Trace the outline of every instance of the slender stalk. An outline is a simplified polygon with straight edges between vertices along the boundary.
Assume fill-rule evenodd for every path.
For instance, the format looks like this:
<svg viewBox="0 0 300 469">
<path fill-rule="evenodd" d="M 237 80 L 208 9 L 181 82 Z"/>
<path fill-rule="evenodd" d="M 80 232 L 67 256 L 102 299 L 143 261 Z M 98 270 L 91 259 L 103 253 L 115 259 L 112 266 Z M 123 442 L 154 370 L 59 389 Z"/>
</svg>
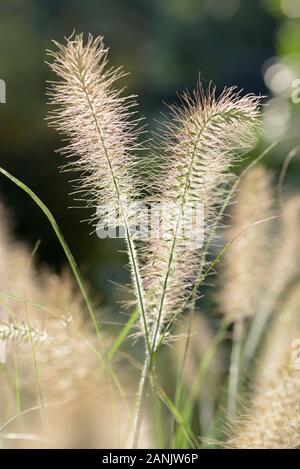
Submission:
<svg viewBox="0 0 300 469">
<path fill-rule="evenodd" d="M 133 326 L 138 318 L 139 314 L 139 310 L 135 309 L 131 315 L 128 320 L 122 328 L 120 332 L 109 350 L 108 355 L 107 353 L 108 360 L 112 360 L 116 354 L 122 344 L 128 335 Z"/>
<path fill-rule="evenodd" d="M 296 157 L 300 150 L 300 145 L 298 145 L 289 152 L 284 161 L 281 170 L 278 181 L 277 189 L 279 202 L 280 206 L 283 207 L 283 193 L 282 195 L 284 182 L 288 168 L 290 164 L 294 157 Z"/>
<path fill-rule="evenodd" d="M 137 448 L 141 427 L 143 416 L 144 399 L 146 395 L 146 391 L 148 376 L 150 365 L 150 355 L 147 355 L 144 363 L 142 371 L 138 389 L 136 399 L 136 404 L 135 415 L 133 423 L 133 429 L 131 437 L 130 448 L 135 449 Z"/>
<path fill-rule="evenodd" d="M 11 418 L 1 427 L 0 428 L 0 433 L 1 433 L 10 425 L 16 421 L 21 417 L 35 411 L 40 411 L 41 407 L 38 405 L 21 411 L 20 413 L 15 415 Z M 45 407 L 48 408 L 55 407 L 59 407 L 64 405 L 64 401 L 59 401 L 61 402 L 45 404 Z"/>
<path fill-rule="evenodd" d="M 251 327 L 245 343 L 244 350 L 244 358 L 243 356 L 244 365 L 247 369 L 253 357 L 260 340 L 266 324 L 267 323 L 272 311 L 267 309 L 257 314 L 256 314 L 251 325 Z"/>
<path fill-rule="evenodd" d="M 179 411 L 157 381 L 155 377 L 151 377 L 152 385 L 153 388 L 163 402 L 174 417 L 176 421 L 182 428 L 191 448 L 198 448 L 200 447 L 198 439 L 193 432 L 186 422 L 186 421 Z"/>
</svg>

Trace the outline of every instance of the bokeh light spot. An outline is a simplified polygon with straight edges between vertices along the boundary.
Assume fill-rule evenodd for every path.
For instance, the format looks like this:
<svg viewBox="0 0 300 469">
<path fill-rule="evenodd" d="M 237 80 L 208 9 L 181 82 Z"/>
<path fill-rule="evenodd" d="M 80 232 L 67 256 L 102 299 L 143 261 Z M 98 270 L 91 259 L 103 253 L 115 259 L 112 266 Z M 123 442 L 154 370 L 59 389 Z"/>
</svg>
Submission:
<svg viewBox="0 0 300 469">
<path fill-rule="evenodd" d="M 281 0 L 281 9 L 283 14 L 290 18 L 296 18 L 300 17 L 300 0 Z"/>
<path fill-rule="evenodd" d="M 264 80 L 269 89 L 275 94 L 279 94 L 283 92 L 289 88 L 293 80 L 294 76 L 291 70 L 285 64 L 278 62 L 269 66 L 266 70 L 264 74 Z"/>
</svg>

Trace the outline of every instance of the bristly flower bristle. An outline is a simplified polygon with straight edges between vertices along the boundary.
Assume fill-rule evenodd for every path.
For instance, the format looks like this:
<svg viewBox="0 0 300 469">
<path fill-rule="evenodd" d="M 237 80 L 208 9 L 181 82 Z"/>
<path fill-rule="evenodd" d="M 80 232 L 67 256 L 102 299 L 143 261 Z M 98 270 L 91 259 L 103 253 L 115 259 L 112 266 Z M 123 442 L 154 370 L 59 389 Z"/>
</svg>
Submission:
<svg viewBox="0 0 300 469">
<path fill-rule="evenodd" d="M 159 239 L 154 239 L 150 245 L 143 274 L 148 293 L 148 302 L 147 306 L 149 327 L 154 328 L 153 343 L 157 343 L 158 338 L 164 324 L 173 318 L 183 307 L 199 272 L 205 263 L 205 250 L 196 246 L 194 235 L 188 228 L 190 220 L 185 215 L 186 207 L 199 203 L 204 206 L 204 244 L 210 234 L 220 206 L 225 198 L 232 176 L 230 169 L 240 153 L 252 147 L 254 143 L 259 113 L 258 107 L 259 98 L 253 95 L 242 96 L 233 88 L 224 90 L 220 96 L 216 97 L 215 89 L 211 86 L 206 95 L 200 85 L 193 95 L 184 94 L 181 106 L 172 107 L 173 120 L 162 133 L 161 144 L 157 156 L 163 159 L 163 174 L 156 179 L 155 186 L 158 199 L 163 203 L 170 203 L 176 205 L 178 209 L 171 222 L 172 229 L 162 227 L 162 234 Z M 180 238 L 176 230 L 180 224 L 184 237 Z"/>
</svg>

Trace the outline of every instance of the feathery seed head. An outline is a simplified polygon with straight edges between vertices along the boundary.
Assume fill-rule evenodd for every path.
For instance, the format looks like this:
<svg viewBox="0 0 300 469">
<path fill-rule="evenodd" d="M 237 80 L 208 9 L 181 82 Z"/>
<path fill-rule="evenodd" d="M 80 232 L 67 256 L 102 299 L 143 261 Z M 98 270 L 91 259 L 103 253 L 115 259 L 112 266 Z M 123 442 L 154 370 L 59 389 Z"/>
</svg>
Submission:
<svg viewBox="0 0 300 469">
<path fill-rule="evenodd" d="M 89 206 L 98 207 L 94 219 L 97 223 L 97 229 L 114 228 L 121 226 L 124 230 L 135 293 L 141 316 L 145 318 L 143 299 L 143 288 L 139 272 L 139 261 L 131 230 L 139 221 L 139 213 L 131 205 L 138 195 L 139 179 L 140 175 L 137 169 L 141 161 L 134 153 L 143 147 L 138 141 L 141 130 L 138 126 L 139 121 L 133 118 L 135 103 L 132 98 L 123 97 L 114 87 L 116 81 L 124 75 L 120 69 L 107 68 L 107 52 L 100 37 L 95 39 L 90 35 L 85 45 L 82 34 L 68 40 L 66 45 L 56 44 L 58 50 L 50 53 L 54 60 L 50 66 L 61 80 L 53 84 L 50 93 L 50 102 L 57 108 L 50 116 L 50 123 L 67 136 L 69 143 L 62 153 L 76 158 L 66 167 L 81 172 L 81 177 L 77 183 L 78 188 L 77 193 L 84 192 Z M 145 320 L 143 318 L 145 338 L 146 334 Z M 144 188 L 146 183 L 144 178 Z"/>
<path fill-rule="evenodd" d="M 243 97 L 232 88 L 224 90 L 220 97 L 216 97 L 215 89 L 211 87 L 206 95 L 200 85 L 193 95 L 185 93 L 182 99 L 183 104 L 172 108 L 173 119 L 162 134 L 161 144 L 158 148 L 157 159 L 163 159 L 163 168 L 162 175 L 157 177 L 155 184 L 155 192 L 162 203 L 174 202 L 178 209 L 174 213 L 172 222 L 166 227 L 160 238 L 151 242 L 148 251 L 147 260 L 143 274 L 145 287 L 148 291 L 148 303 L 147 307 L 149 324 L 156 323 L 159 317 L 160 327 L 182 309 L 198 274 L 205 264 L 205 249 L 195 246 L 193 229 L 190 229 L 190 216 L 186 208 L 194 204 L 201 204 L 204 210 L 204 242 L 206 242 L 212 230 L 220 205 L 224 200 L 228 184 L 232 178 L 230 169 L 240 152 L 248 149 L 254 144 L 259 113 L 258 107 L 259 98 L 250 94 Z M 180 226 L 185 238 L 178 236 Z"/>
<path fill-rule="evenodd" d="M 90 34 L 85 45 L 82 35 L 77 35 L 73 39 L 69 39 L 65 45 L 55 43 L 57 50 L 48 52 L 53 61 L 49 66 L 59 76 L 59 81 L 52 83 L 49 91 L 50 99 L 50 104 L 57 108 L 49 114 L 50 125 L 54 127 L 61 133 L 66 135 L 70 143 L 60 152 L 67 157 L 71 157 L 72 161 L 66 165 L 66 169 L 81 172 L 81 177 L 75 183 L 77 188 L 75 195 L 83 193 L 89 207 L 115 207 L 124 211 L 128 209 L 123 200 L 133 200 L 136 194 L 133 184 L 132 174 L 136 175 L 137 157 L 132 154 L 142 148 L 138 140 L 141 131 L 138 127 L 139 120 L 133 118 L 135 102 L 132 96 L 126 97 L 121 96 L 121 92 L 115 88 L 115 83 L 125 75 L 121 69 L 108 68 L 107 50 L 104 46 L 102 37 L 93 38 Z M 109 225 L 113 220 L 107 220 Z"/>
</svg>

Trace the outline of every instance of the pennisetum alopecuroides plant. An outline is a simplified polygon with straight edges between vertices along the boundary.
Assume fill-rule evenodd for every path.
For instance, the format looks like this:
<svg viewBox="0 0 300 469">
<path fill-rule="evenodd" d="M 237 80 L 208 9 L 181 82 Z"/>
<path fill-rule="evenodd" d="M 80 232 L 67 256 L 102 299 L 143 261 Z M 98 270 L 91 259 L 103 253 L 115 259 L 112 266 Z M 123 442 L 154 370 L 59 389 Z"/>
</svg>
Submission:
<svg viewBox="0 0 300 469">
<path fill-rule="evenodd" d="M 96 211 L 90 220 L 97 230 L 121 229 L 128 255 L 135 309 L 111 345 L 107 335 L 98 332 L 98 320 L 76 263 L 51 213 L 31 189 L 0 167 L 0 172 L 19 186 L 37 203 L 49 220 L 64 250 L 84 300 L 80 301 L 67 277 L 40 270 L 32 263 L 33 254 L 8 236 L 5 227 L 0 226 L 1 289 L 0 342 L 8 346 L 8 360 L 14 359 L 17 367 L 23 351 L 31 352 L 34 365 L 28 389 L 36 388 L 31 398 L 27 396 L 26 376 L 31 374 L 27 363 L 20 377 L 2 373 L 0 377 L 9 406 L 8 413 L 21 410 L 20 393 L 25 393 L 26 403 L 37 403 L 42 417 L 42 426 L 27 426 L 37 431 L 36 438 L 47 435 L 44 416 L 53 420 L 55 429 L 61 420 L 64 435 L 48 432 L 49 444 L 72 445 L 76 434 L 68 427 L 77 428 L 66 415 L 48 410 L 48 401 L 55 404 L 57 394 L 63 394 L 76 401 L 75 422 L 78 409 L 89 430 L 88 440 L 99 446 L 105 441 L 135 447 L 139 446 L 144 435 L 142 424 L 147 424 L 146 398 L 152 394 L 160 446 L 168 441 L 173 448 L 200 447 L 198 434 L 202 436 L 201 448 L 215 436 L 219 442 L 225 425 L 231 423 L 232 435 L 227 447 L 299 447 L 299 416 L 297 412 L 299 377 L 289 355 L 288 348 L 299 332 L 297 309 L 299 305 L 299 196 L 291 197 L 277 205 L 270 172 L 257 164 L 278 142 L 271 145 L 237 177 L 233 173 L 233 167 L 255 143 L 260 114 L 260 98 L 227 87 L 219 95 L 211 83 L 205 91 L 200 82 L 193 93 L 184 92 L 177 105 L 170 106 L 170 113 L 146 147 L 144 127 L 136 115 L 135 96 L 125 97 L 117 82 L 125 76 L 122 69 L 111 68 L 108 63 L 108 53 L 101 37 L 73 35 L 63 44 L 55 43 L 55 51 L 49 51 L 51 69 L 59 77 L 49 85 L 50 104 L 49 123 L 66 137 L 67 145 L 61 152 L 67 159 L 63 169 L 79 175 L 73 181 L 74 197 Z M 145 356 L 133 411 L 131 398 L 124 401 L 129 424 L 119 406 L 124 397 L 123 374 L 113 359 L 128 336 L 133 324 L 145 342 Z M 161 345 L 175 339 L 176 331 L 171 328 L 185 313 L 189 322 L 180 365 L 166 374 L 166 383 L 174 393 L 174 399 L 170 399 L 159 382 L 165 379 L 160 374 L 165 357 L 171 358 L 168 352 L 159 355 Z M 210 315 L 216 299 L 208 297 L 209 315 L 204 302 L 200 317 L 196 305 L 205 280 L 224 255 L 224 262 L 220 264 L 220 293 L 217 298 L 222 314 L 221 319 Z M 135 230 L 151 213 L 155 222 L 148 236 Z M 229 213 L 231 226 L 223 239 L 219 229 L 227 213 L 226 206 L 232 202 L 234 207 Z M 102 343 L 100 354 L 96 337 L 85 324 L 85 305 Z M 217 380 L 206 386 L 217 367 L 215 359 L 220 345 L 223 353 Z M 249 389 L 252 394 L 244 418 L 235 418 Z M 279 179 L 280 190 L 288 164 L 297 151 L 297 146 L 287 158 Z M 162 415 L 159 400 L 168 408 L 170 421 L 159 422 Z M 0 444 L 7 436 L 1 431 L 12 423 L 5 411 L 6 421 L 0 429 Z M 110 384 L 118 385 L 117 402 L 102 394 L 115 393 Z M 227 420 L 221 407 L 227 397 Z M 16 393 L 10 391 L 10 380 L 15 381 Z M 232 347 L 220 343 L 230 336 Z M 171 346 L 171 353 L 177 363 L 176 347 Z M 223 241 L 220 251 L 215 250 L 219 238 Z M 109 422 L 113 406 L 117 415 Z M 219 386 L 218 380 L 224 379 L 226 386 Z M 68 382 L 65 393 L 58 390 Z M 112 430 L 112 435 L 106 435 L 106 426 Z M 109 370 L 109 381 L 103 374 Z M 163 434 L 171 423 L 168 435 Z M 67 412 L 75 410 L 72 403 Z"/>
<path fill-rule="evenodd" d="M 138 138 L 141 131 L 132 111 L 133 100 L 124 98 L 115 87 L 115 82 L 124 75 L 120 70 L 109 69 L 107 65 L 107 51 L 104 47 L 102 38 L 93 39 L 90 35 L 85 45 L 82 34 L 68 40 L 65 46 L 56 43 L 57 50 L 49 53 L 53 60 L 50 66 L 59 77 L 59 81 L 51 84 L 50 101 L 56 108 L 50 115 L 50 123 L 68 138 L 69 142 L 62 153 L 72 159 L 66 166 L 82 173 L 78 181 L 79 192 L 85 191 L 88 206 L 117 206 L 124 229 L 136 298 L 141 317 L 142 331 L 146 345 L 146 357 L 137 399 L 137 409 L 132 436 L 133 447 L 137 445 L 142 412 L 141 408 L 147 377 L 153 370 L 156 353 L 172 323 L 183 310 L 192 305 L 195 298 L 191 293 L 206 264 L 207 244 L 204 250 L 191 225 L 189 208 L 201 206 L 204 212 L 203 236 L 205 241 L 210 237 L 223 202 L 233 177 L 231 169 L 241 152 L 251 148 L 255 140 L 259 112 L 258 108 L 259 98 L 253 95 L 243 96 L 233 88 L 224 90 L 218 98 L 212 85 L 206 94 L 200 85 L 192 95 L 184 93 L 181 105 L 172 107 L 172 117 L 162 132 L 153 157 L 160 161 L 161 172 L 155 174 L 154 186 L 155 198 L 164 206 L 173 206 L 167 226 L 160 219 L 162 230 L 158 238 L 147 240 L 141 268 L 137 246 L 130 228 L 137 214 L 128 209 L 128 202 L 136 200 L 139 175 L 136 170 L 138 163 L 136 152 L 142 148 Z"/>
</svg>

